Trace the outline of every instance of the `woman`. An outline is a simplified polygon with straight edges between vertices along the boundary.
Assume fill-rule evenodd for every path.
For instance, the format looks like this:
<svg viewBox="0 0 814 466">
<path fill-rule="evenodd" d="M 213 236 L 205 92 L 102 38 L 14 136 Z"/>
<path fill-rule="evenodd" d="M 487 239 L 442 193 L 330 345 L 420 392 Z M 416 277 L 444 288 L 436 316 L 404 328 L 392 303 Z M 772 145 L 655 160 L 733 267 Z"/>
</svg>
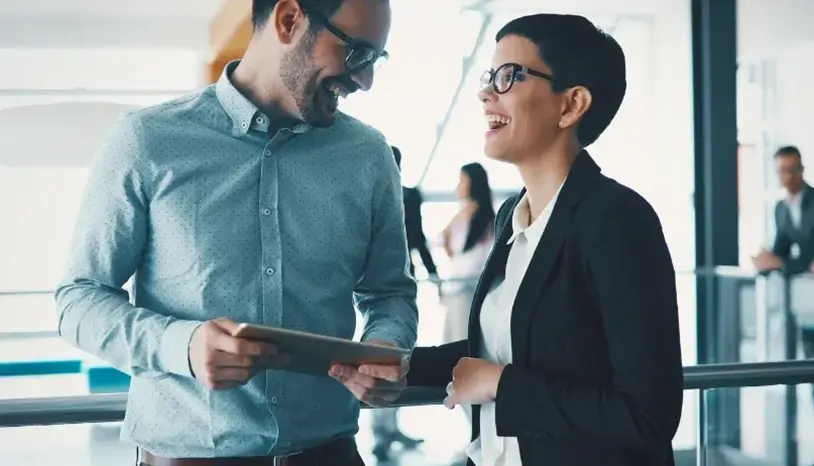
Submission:
<svg viewBox="0 0 814 466">
<path fill-rule="evenodd" d="M 450 282 L 446 283 L 443 289 L 442 303 L 446 309 L 442 340 L 444 343 L 465 339 L 467 335 L 470 308 L 475 286 L 475 280 L 482 271 L 493 242 L 493 226 L 495 215 L 491 190 L 486 170 L 479 163 L 471 163 L 461 167 L 460 178 L 456 191 L 461 203 L 461 208 L 443 232 L 443 246 L 451 262 Z"/>
<path fill-rule="evenodd" d="M 583 17 L 567 15 L 532 15 L 511 21 L 498 32 L 492 67 L 484 76 L 480 96 L 488 125 L 484 150 L 489 157 L 516 165 L 526 188 L 501 206 L 495 224 L 496 243 L 477 286 L 471 313 L 469 339 L 436 347 L 415 349 L 408 378 L 409 385 L 447 387 L 446 406 L 471 405 L 473 409 L 473 441 L 468 450 L 472 465 L 483 466 L 543 465 L 550 466 L 673 465 L 671 441 L 679 422 L 682 403 L 682 376 L 674 270 L 657 215 L 647 201 L 628 188 L 604 176 L 585 149 L 607 128 L 620 106 L 626 89 L 624 55 L 618 44 Z"/>
</svg>

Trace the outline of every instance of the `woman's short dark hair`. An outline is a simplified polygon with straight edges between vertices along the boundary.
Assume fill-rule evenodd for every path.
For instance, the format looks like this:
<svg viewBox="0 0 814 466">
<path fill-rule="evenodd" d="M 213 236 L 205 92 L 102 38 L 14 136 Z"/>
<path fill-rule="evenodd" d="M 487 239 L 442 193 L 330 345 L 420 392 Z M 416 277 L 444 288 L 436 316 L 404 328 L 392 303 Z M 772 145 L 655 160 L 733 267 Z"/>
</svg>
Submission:
<svg viewBox="0 0 814 466">
<path fill-rule="evenodd" d="M 496 37 L 496 42 L 509 35 L 515 35 L 526 38 L 536 45 L 542 59 L 548 66 L 553 76 L 552 89 L 556 92 L 562 92 L 571 87 L 582 86 L 591 91 L 592 103 L 577 125 L 577 138 L 583 147 L 591 144 L 603 133 L 618 112 L 626 91 L 626 67 L 624 53 L 615 39 L 599 29 L 584 17 L 575 15 L 535 14 L 514 19 L 501 28 Z"/>
</svg>

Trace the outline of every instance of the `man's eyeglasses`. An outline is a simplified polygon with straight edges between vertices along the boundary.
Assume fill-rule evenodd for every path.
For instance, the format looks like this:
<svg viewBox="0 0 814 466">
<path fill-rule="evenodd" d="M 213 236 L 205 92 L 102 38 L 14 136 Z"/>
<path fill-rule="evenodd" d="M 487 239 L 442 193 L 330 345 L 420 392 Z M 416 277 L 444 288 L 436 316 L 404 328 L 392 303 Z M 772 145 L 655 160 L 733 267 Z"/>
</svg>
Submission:
<svg viewBox="0 0 814 466">
<path fill-rule="evenodd" d="M 514 63 L 507 63 L 500 66 L 496 69 L 487 70 L 481 77 L 481 88 L 491 85 L 495 93 L 499 94 L 503 94 L 509 91 L 516 80 L 521 80 L 526 76 L 532 76 L 550 81 L 554 81 L 551 75 Z"/>
<path fill-rule="evenodd" d="M 318 12 L 308 8 L 300 2 L 300 6 L 311 19 L 326 29 L 338 39 L 347 47 L 348 53 L 345 60 L 346 66 L 350 74 L 357 73 L 371 66 L 376 69 L 390 56 L 385 50 L 379 50 L 371 44 L 363 40 L 352 38 L 330 22 L 327 17 Z"/>
</svg>

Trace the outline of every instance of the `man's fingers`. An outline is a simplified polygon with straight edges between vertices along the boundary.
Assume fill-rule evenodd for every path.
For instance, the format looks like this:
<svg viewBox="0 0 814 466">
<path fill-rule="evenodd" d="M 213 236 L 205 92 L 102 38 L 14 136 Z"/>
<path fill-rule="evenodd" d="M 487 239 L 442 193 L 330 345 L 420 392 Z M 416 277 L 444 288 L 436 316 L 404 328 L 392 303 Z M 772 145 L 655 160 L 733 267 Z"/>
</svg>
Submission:
<svg viewBox="0 0 814 466">
<path fill-rule="evenodd" d="M 234 354 L 219 350 L 215 350 L 210 359 L 210 363 L 213 369 L 224 368 L 251 368 L 254 364 L 254 357 L 249 356 Z"/>
<path fill-rule="evenodd" d="M 401 366 L 387 365 L 363 365 L 359 367 L 358 372 L 363 375 L 369 376 L 378 379 L 385 380 L 391 382 L 399 382 L 406 375 L 407 371 L 406 364 L 402 364 Z"/>
<path fill-rule="evenodd" d="M 269 342 L 253 341 L 234 337 L 225 333 L 212 336 L 212 342 L 213 348 L 225 352 L 237 355 L 254 356 L 273 356 L 279 354 L 276 346 Z"/>
<path fill-rule="evenodd" d="M 331 368 L 330 373 L 331 376 L 342 382 L 351 381 L 367 389 L 385 389 L 390 387 L 395 388 L 398 385 L 387 380 L 380 379 L 361 373 L 355 368 L 347 366 L 336 365 Z"/>
<path fill-rule="evenodd" d="M 227 317 L 223 317 L 212 320 L 212 323 L 216 325 L 217 327 L 221 329 L 226 333 L 230 335 L 230 336 L 236 332 L 239 326 L 239 325 L 231 319 Z"/>
<path fill-rule="evenodd" d="M 330 375 L 344 385 L 359 400 L 372 406 L 385 406 L 396 400 L 400 395 L 404 387 L 404 383 L 395 383 L 365 375 L 360 373 L 352 367 L 342 366 L 335 366 L 331 368 Z"/>
<path fill-rule="evenodd" d="M 383 389 L 369 389 L 350 380 L 351 381 L 344 382 L 345 387 L 360 401 L 372 406 L 386 406 L 397 400 L 401 393 L 401 390 L 393 388 Z"/>
</svg>

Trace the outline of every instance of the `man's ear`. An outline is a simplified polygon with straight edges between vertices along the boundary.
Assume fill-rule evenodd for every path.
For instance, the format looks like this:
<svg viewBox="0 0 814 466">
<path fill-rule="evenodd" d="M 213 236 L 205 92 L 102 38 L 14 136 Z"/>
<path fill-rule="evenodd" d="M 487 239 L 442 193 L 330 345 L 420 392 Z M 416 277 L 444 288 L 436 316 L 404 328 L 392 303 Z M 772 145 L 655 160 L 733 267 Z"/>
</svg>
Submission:
<svg viewBox="0 0 814 466">
<path fill-rule="evenodd" d="M 265 27 L 272 26 L 279 42 L 284 45 L 291 45 L 297 43 L 309 26 L 308 18 L 299 3 L 293 0 L 280 0 L 274 8 L 269 19 Z"/>
</svg>

